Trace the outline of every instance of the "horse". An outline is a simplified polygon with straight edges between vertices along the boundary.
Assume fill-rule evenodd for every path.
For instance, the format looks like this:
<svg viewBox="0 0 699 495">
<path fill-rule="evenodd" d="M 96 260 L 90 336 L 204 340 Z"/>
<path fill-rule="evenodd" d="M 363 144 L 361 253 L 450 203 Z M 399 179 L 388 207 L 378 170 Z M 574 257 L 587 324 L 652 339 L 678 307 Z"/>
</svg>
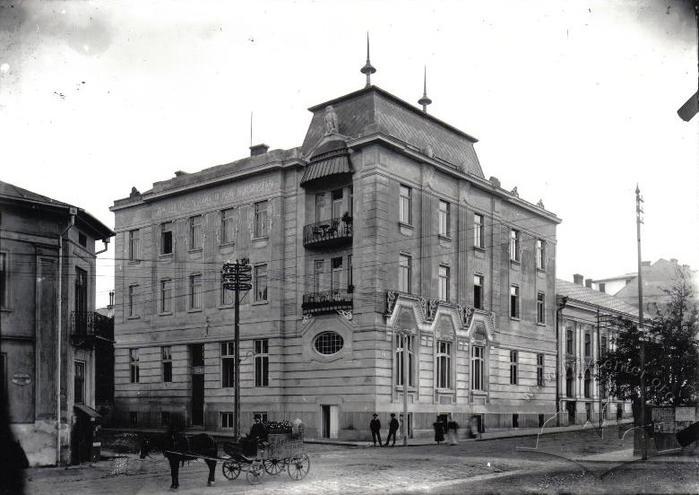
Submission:
<svg viewBox="0 0 699 495">
<path fill-rule="evenodd" d="M 149 453 L 150 449 L 154 446 L 161 450 L 169 462 L 172 482 L 170 489 L 177 489 L 179 485 L 179 472 L 180 462 L 183 467 L 185 460 L 192 460 L 202 456 L 213 458 L 218 457 L 218 448 L 214 439 L 205 433 L 188 436 L 178 431 L 169 431 L 161 435 L 143 440 L 139 458 L 144 459 Z M 210 459 L 204 459 L 209 469 L 207 486 L 215 486 L 215 472 L 217 461 Z"/>
</svg>

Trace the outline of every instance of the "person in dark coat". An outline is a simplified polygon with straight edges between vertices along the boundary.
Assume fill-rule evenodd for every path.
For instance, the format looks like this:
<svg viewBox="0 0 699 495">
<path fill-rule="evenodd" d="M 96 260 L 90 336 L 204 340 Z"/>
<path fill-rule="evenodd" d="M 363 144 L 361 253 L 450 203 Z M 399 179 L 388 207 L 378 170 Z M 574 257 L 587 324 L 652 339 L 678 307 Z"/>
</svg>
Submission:
<svg viewBox="0 0 699 495">
<path fill-rule="evenodd" d="M 399 428 L 399 423 L 395 416 L 395 413 L 390 413 L 391 419 L 389 425 L 389 430 L 385 445 L 388 446 L 392 436 L 393 440 L 392 446 L 395 446 L 396 437 L 396 433 Z"/>
<path fill-rule="evenodd" d="M 444 441 L 444 422 L 438 417 L 437 416 L 437 421 L 433 424 L 435 435 L 435 440 L 439 446 L 439 443 Z"/>
<path fill-rule="evenodd" d="M 267 438 L 267 433 L 266 429 L 259 416 L 256 416 L 254 420 L 255 421 L 251 428 L 251 430 L 248 437 L 257 441 L 265 441 Z"/>
<path fill-rule="evenodd" d="M 375 447 L 377 446 L 377 439 L 378 441 L 378 446 L 382 445 L 380 432 L 381 426 L 380 419 L 379 421 L 378 416 L 375 412 L 371 421 L 370 422 L 370 428 L 372 435 L 373 442 Z"/>
</svg>

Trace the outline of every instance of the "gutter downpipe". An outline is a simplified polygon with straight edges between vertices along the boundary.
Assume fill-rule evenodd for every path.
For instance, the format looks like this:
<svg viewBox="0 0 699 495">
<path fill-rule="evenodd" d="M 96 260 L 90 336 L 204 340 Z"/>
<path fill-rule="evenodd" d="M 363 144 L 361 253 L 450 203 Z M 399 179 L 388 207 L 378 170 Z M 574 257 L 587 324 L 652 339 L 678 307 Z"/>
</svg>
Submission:
<svg viewBox="0 0 699 495">
<path fill-rule="evenodd" d="M 62 295 L 63 259 L 63 242 L 66 235 L 75 223 L 75 217 L 78 211 L 74 208 L 70 208 L 70 223 L 58 237 L 59 248 L 58 253 L 58 296 L 57 319 L 57 337 L 56 350 L 57 354 L 56 367 L 56 426 L 57 430 L 56 437 L 56 464 L 58 467 L 61 463 L 61 372 L 62 364 L 61 353 L 62 331 L 62 305 L 63 299 Z"/>
<path fill-rule="evenodd" d="M 556 312 L 556 389 L 556 425 L 560 427 L 560 401 L 561 403 L 560 394 L 560 356 L 561 352 L 560 347 L 560 325 L 561 313 L 567 304 L 568 300 L 568 297 L 564 296 L 558 301 Z"/>
</svg>

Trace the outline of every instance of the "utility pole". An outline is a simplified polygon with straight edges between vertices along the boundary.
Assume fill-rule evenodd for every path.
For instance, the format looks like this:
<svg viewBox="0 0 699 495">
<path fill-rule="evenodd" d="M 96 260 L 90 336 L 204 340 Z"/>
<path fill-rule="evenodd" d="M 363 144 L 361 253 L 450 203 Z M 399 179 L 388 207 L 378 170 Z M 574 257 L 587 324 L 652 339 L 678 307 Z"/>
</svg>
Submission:
<svg viewBox="0 0 699 495">
<path fill-rule="evenodd" d="M 645 423 L 646 421 L 645 366 L 645 348 L 643 320 L 643 295 L 642 272 L 641 243 L 641 224 L 643 223 L 642 216 L 643 211 L 641 204 L 643 201 L 638 184 L 636 190 L 636 210 L 638 273 L 638 297 L 639 319 L 638 323 L 640 332 L 640 365 L 641 373 L 640 377 L 641 415 L 641 430 L 642 434 L 641 441 L 641 452 L 642 460 L 647 460 L 646 427 Z"/>
<path fill-rule="evenodd" d="M 235 421 L 234 434 L 236 441 L 240 439 L 240 340 L 239 315 L 240 291 L 250 290 L 252 286 L 251 282 L 252 278 L 251 271 L 252 269 L 247 258 L 235 261 L 235 263 L 229 262 L 225 262 L 222 269 L 223 284 L 225 289 L 235 291 L 234 306 L 234 417 Z"/>
</svg>

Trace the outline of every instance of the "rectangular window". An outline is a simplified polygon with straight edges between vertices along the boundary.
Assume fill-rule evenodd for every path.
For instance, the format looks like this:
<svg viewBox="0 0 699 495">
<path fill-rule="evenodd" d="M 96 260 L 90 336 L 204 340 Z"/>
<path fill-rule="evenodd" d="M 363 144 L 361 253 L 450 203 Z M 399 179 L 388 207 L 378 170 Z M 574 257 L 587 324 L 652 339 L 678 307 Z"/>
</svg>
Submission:
<svg viewBox="0 0 699 495">
<path fill-rule="evenodd" d="M 266 237 L 268 234 L 268 202 L 267 200 L 255 203 L 254 208 L 254 236 L 259 238 L 260 237 Z"/>
<path fill-rule="evenodd" d="M 189 218 L 189 232 L 190 250 L 202 249 L 202 215 L 197 215 Z"/>
<path fill-rule="evenodd" d="M 510 289 L 510 314 L 511 318 L 519 319 L 520 315 L 520 296 L 519 287 L 513 284 Z"/>
<path fill-rule="evenodd" d="M 353 287 L 352 265 L 352 255 L 348 255 L 347 258 L 347 289 L 349 293 L 353 292 L 354 286 Z"/>
<path fill-rule="evenodd" d="M 439 235 L 448 237 L 450 233 L 450 205 L 447 201 L 439 200 L 439 215 L 438 219 L 439 231 Z"/>
<path fill-rule="evenodd" d="M 230 388 L 235 386 L 235 346 L 234 342 L 221 342 L 221 369 L 222 373 L 221 378 L 221 384 L 222 388 Z"/>
<path fill-rule="evenodd" d="M 160 253 L 164 255 L 168 254 L 172 254 L 173 250 L 173 243 L 172 222 L 165 222 L 161 224 L 161 249 Z"/>
<path fill-rule="evenodd" d="M 267 387 L 269 384 L 269 364 L 268 343 L 268 339 L 261 339 L 257 340 L 254 340 L 254 352 L 253 356 L 254 360 L 254 379 L 255 387 Z"/>
<path fill-rule="evenodd" d="M 540 239 L 536 239 L 536 265 L 537 269 L 541 270 L 545 270 L 545 241 Z"/>
<path fill-rule="evenodd" d="M 545 294 L 542 292 L 537 292 L 537 323 L 541 324 L 545 324 Z"/>
<path fill-rule="evenodd" d="M 519 426 L 519 421 L 518 423 L 519 415 L 515 413 L 516 414 L 512 414 L 512 428 L 518 428 Z"/>
<path fill-rule="evenodd" d="M 221 285 L 221 300 L 220 305 L 224 306 L 234 305 L 234 291 L 226 288 L 224 284 L 225 281 L 222 276 Z"/>
<path fill-rule="evenodd" d="M 255 302 L 262 301 L 267 301 L 267 293 L 268 289 L 267 284 L 267 264 L 259 265 L 254 267 L 254 276 L 255 298 Z"/>
<path fill-rule="evenodd" d="M 81 361 L 75 361 L 74 364 L 74 402 L 77 404 L 81 404 L 85 402 L 85 363 Z"/>
<path fill-rule="evenodd" d="M 128 257 L 129 261 L 135 261 L 139 260 L 140 256 L 140 230 L 137 229 L 129 231 L 128 246 Z"/>
<path fill-rule="evenodd" d="M 170 424 L 170 412 L 166 411 L 161 411 L 161 426 L 169 426 Z"/>
<path fill-rule="evenodd" d="M 194 274 L 190 275 L 189 308 L 194 310 L 202 308 L 202 274 Z"/>
<path fill-rule="evenodd" d="M 484 219 L 483 215 L 478 214 L 474 214 L 474 246 L 478 248 L 485 248 L 484 239 Z"/>
<path fill-rule="evenodd" d="M 484 382 L 485 384 L 484 375 L 485 371 L 484 348 L 483 346 L 472 346 L 472 350 L 471 363 L 472 363 L 471 384 L 473 390 L 481 391 L 485 391 Z"/>
<path fill-rule="evenodd" d="M 483 309 L 483 291 L 484 277 L 480 275 L 474 275 L 473 300 L 474 308 L 479 309 Z"/>
<path fill-rule="evenodd" d="M 190 344 L 189 348 L 191 363 L 191 367 L 200 367 L 204 366 L 204 344 Z"/>
<path fill-rule="evenodd" d="M 510 234 L 510 259 L 513 261 L 520 262 L 520 231 L 513 229 L 511 229 Z"/>
<path fill-rule="evenodd" d="M 405 376 L 403 358 L 403 335 L 395 335 L 396 355 L 395 353 L 396 379 L 396 386 L 402 386 L 405 382 Z M 406 336 L 405 338 L 407 342 L 407 368 L 408 386 L 410 387 L 414 386 L 414 340 L 413 336 Z"/>
<path fill-rule="evenodd" d="M 332 218 L 338 218 L 342 217 L 343 211 L 343 189 L 338 189 L 333 191 L 332 192 Z"/>
<path fill-rule="evenodd" d="M 168 279 L 165 279 L 160 281 L 160 313 L 172 313 L 172 280 Z"/>
<path fill-rule="evenodd" d="M 590 357 L 591 355 L 591 334 L 587 331 L 584 335 L 584 353 L 585 357 Z"/>
<path fill-rule="evenodd" d="M 87 239 L 86 235 L 81 232 L 79 232 L 78 235 L 78 241 L 81 246 L 86 247 L 87 245 Z"/>
<path fill-rule="evenodd" d="M 412 258 L 410 255 L 401 254 L 399 260 L 399 291 L 407 293 L 411 293 Z"/>
<path fill-rule="evenodd" d="M 130 425 L 133 426 L 137 426 L 138 424 L 138 416 L 137 412 L 133 411 L 130 411 L 129 415 L 130 421 Z"/>
<path fill-rule="evenodd" d="M 574 354 L 574 330 L 570 327 L 566 327 L 566 353 L 570 355 Z"/>
<path fill-rule="evenodd" d="M 321 279 L 323 275 L 324 269 L 324 260 L 314 260 L 313 283 L 313 289 L 316 294 L 321 291 Z"/>
<path fill-rule="evenodd" d="M 512 350 L 514 351 L 510 351 L 510 385 L 516 385 L 518 381 L 518 365 L 517 358 L 518 360 L 517 351 Z"/>
<path fill-rule="evenodd" d="M 451 342 L 437 341 L 437 353 L 436 357 L 437 361 L 437 382 L 436 384 L 437 388 L 447 389 L 451 389 Z"/>
<path fill-rule="evenodd" d="M 343 269 L 343 258 L 341 257 L 331 258 L 331 291 L 338 291 L 341 287 L 341 280 Z"/>
<path fill-rule="evenodd" d="M 172 382 L 172 365 L 171 346 L 165 346 L 161 348 L 162 370 L 163 382 Z"/>
<path fill-rule="evenodd" d="M 544 386 L 544 355 L 542 354 L 537 354 L 537 386 Z"/>
<path fill-rule="evenodd" d="M 399 221 L 406 224 L 412 225 L 412 190 L 409 186 L 400 185 L 399 212 Z"/>
<path fill-rule="evenodd" d="M 130 369 L 130 383 L 139 383 L 140 378 L 139 354 L 138 349 L 129 349 Z"/>
<path fill-rule="evenodd" d="M 232 412 L 222 412 L 220 413 L 221 421 L 221 428 L 226 429 L 234 428 L 234 413 Z"/>
<path fill-rule="evenodd" d="M 438 296 L 440 300 L 445 301 L 449 301 L 449 297 L 450 293 L 449 289 L 450 283 L 450 267 L 443 265 L 439 265 L 439 271 L 438 276 L 439 280 L 438 289 L 439 293 Z"/>
<path fill-rule="evenodd" d="M 232 208 L 221 210 L 221 244 L 229 244 L 234 242 L 234 209 Z"/>
<path fill-rule="evenodd" d="M 137 291 L 137 285 L 130 285 L 128 289 L 128 317 L 136 317 L 137 315 L 136 301 Z"/>
<path fill-rule="evenodd" d="M 317 193 L 315 196 L 315 219 L 317 223 L 321 221 L 326 220 L 325 215 L 325 193 Z"/>
<path fill-rule="evenodd" d="M 607 338 L 606 336 L 602 336 L 601 339 L 601 344 L 600 353 L 601 357 L 602 357 L 606 356 L 607 352 L 608 343 Z"/>
</svg>

